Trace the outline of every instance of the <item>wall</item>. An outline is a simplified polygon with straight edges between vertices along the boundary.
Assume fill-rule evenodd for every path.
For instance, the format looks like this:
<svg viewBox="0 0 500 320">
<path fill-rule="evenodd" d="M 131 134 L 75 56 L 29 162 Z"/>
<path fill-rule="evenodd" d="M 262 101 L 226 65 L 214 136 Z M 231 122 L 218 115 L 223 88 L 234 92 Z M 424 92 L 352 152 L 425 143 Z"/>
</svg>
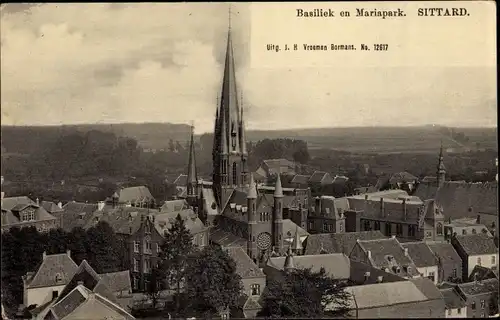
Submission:
<svg viewBox="0 0 500 320">
<path fill-rule="evenodd" d="M 421 302 L 409 303 L 405 303 L 401 304 L 369 309 L 364 309 L 358 310 L 358 318 L 397 318 L 401 319 L 408 318 L 444 318 L 444 309 L 445 307 L 444 302 L 441 298 L 440 300 L 429 300 Z"/>
<path fill-rule="evenodd" d="M 66 285 L 59 285 L 61 286 L 56 286 L 46 287 L 27 289 L 27 301 L 24 302 L 25 306 L 27 307 L 34 304 L 41 305 L 52 300 L 52 292 L 55 291 L 61 292 L 65 286 Z"/>
<path fill-rule="evenodd" d="M 489 305 L 491 301 L 491 293 L 483 293 L 485 294 L 480 294 L 475 296 L 471 296 L 467 297 L 467 302 L 466 300 L 467 308 L 467 315 L 468 317 L 477 318 L 481 317 L 481 314 L 484 313 L 484 317 L 488 317 L 489 315 Z M 481 300 L 485 300 L 485 307 L 483 310 L 481 307 Z M 472 305 L 474 301 L 475 303 L 475 310 L 472 309 Z"/>
<path fill-rule="evenodd" d="M 438 271 L 438 267 L 436 266 L 428 266 L 430 267 L 425 267 L 417 268 L 418 272 L 420 272 L 421 273 L 423 277 L 429 277 L 431 272 L 435 273 L 434 274 L 434 284 L 438 285 L 439 276 Z M 458 270 L 457 271 L 458 273 Z"/>
<path fill-rule="evenodd" d="M 446 281 L 451 277 L 453 277 L 453 269 L 456 269 L 456 277 L 460 279 L 462 279 L 462 263 L 461 261 L 457 261 L 454 263 L 443 263 L 442 267 L 442 271 L 441 269 L 439 275 L 439 282 Z"/>
<path fill-rule="evenodd" d="M 498 252 L 497 254 L 479 255 L 470 256 L 468 257 L 467 276 L 468 277 L 470 276 L 475 266 L 478 265 L 477 260 L 479 258 L 481 258 L 481 266 L 488 268 L 495 267 L 493 266 L 498 266 L 498 259 L 499 257 Z M 494 260 L 494 264 L 492 260 L 493 255 L 495 257 Z"/>
<path fill-rule="evenodd" d="M 449 310 L 445 310 L 445 318 L 467 318 L 467 307 L 463 307 L 465 308 L 453 309 Z M 459 312 L 460 309 L 460 314 Z"/>
</svg>

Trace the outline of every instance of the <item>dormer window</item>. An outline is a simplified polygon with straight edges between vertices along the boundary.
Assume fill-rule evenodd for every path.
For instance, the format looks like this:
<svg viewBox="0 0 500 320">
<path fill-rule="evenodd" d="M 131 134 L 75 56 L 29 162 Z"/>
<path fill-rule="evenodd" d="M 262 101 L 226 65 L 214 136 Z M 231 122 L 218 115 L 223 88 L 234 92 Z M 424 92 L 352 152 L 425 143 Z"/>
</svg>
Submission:
<svg viewBox="0 0 500 320">
<path fill-rule="evenodd" d="M 22 216 L 23 221 L 34 221 L 35 219 L 35 210 L 32 208 L 28 208 L 23 211 Z"/>
<path fill-rule="evenodd" d="M 63 281 L 61 274 L 57 273 L 55 277 L 56 284 L 57 283 L 59 283 Z"/>
</svg>

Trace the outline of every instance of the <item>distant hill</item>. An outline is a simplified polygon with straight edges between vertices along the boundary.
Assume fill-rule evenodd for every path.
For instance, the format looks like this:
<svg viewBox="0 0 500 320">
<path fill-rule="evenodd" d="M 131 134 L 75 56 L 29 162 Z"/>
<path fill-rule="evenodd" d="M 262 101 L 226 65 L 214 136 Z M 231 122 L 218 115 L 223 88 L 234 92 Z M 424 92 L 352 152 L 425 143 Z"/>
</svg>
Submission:
<svg viewBox="0 0 500 320">
<path fill-rule="evenodd" d="M 497 149 L 497 128 L 448 128 L 440 126 L 422 126 L 420 127 L 365 127 L 300 129 L 257 131 L 249 130 L 246 137 L 250 141 L 256 141 L 265 139 L 288 138 L 305 140 L 311 150 L 318 149 L 331 149 L 358 152 L 390 153 L 395 152 L 436 152 L 439 148 L 442 140 L 443 147 L 453 152 L 482 149 Z M 2 152 L 21 154 L 31 153 L 52 140 L 63 134 L 76 130 L 85 132 L 93 130 L 112 132 L 118 136 L 125 136 L 136 139 L 143 148 L 154 149 L 161 149 L 168 148 L 170 139 L 184 143 L 189 139 L 190 129 L 189 125 L 165 123 L 149 123 L 127 124 L 99 124 L 37 127 L 33 126 L 1 126 Z"/>
</svg>

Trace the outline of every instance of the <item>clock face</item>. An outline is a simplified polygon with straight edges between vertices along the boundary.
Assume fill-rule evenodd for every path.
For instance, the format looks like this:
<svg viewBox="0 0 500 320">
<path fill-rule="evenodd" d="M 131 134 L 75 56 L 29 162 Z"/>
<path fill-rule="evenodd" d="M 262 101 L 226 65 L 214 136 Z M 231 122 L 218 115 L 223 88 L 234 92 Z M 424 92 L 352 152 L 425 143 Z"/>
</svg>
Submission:
<svg viewBox="0 0 500 320">
<path fill-rule="evenodd" d="M 271 236 L 269 233 L 265 232 L 261 233 L 260 233 L 257 238 L 257 247 L 262 250 L 264 250 L 269 249 L 269 248 L 271 245 Z"/>
</svg>

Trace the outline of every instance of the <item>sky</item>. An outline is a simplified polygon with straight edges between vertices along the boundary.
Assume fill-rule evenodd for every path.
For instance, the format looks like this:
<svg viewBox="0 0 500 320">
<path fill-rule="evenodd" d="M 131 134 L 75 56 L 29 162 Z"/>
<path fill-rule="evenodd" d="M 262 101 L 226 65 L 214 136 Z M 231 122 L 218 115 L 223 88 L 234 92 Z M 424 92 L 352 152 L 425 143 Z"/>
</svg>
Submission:
<svg viewBox="0 0 500 320">
<path fill-rule="evenodd" d="M 334 3 L 232 4 L 230 17 L 240 97 L 246 116 L 248 129 L 275 129 L 368 126 L 407 126 L 433 124 L 470 127 L 497 127 L 495 3 L 469 2 L 454 2 L 468 9 L 469 17 L 416 17 L 417 8 L 431 5 L 420 3 Z M 49 125 L 97 123 L 147 122 L 194 123 L 197 133 L 211 131 L 221 85 L 229 16 L 228 3 L 175 3 L 79 4 L 2 4 L 1 9 L 1 125 Z M 296 18 L 296 8 L 310 10 L 320 8 L 354 12 L 361 5 L 369 9 L 386 9 L 403 8 L 408 15 L 404 18 Z M 267 51 L 267 44 L 278 44 L 282 47 L 286 44 L 361 44 L 388 43 L 388 52 L 339 51 Z"/>
</svg>

